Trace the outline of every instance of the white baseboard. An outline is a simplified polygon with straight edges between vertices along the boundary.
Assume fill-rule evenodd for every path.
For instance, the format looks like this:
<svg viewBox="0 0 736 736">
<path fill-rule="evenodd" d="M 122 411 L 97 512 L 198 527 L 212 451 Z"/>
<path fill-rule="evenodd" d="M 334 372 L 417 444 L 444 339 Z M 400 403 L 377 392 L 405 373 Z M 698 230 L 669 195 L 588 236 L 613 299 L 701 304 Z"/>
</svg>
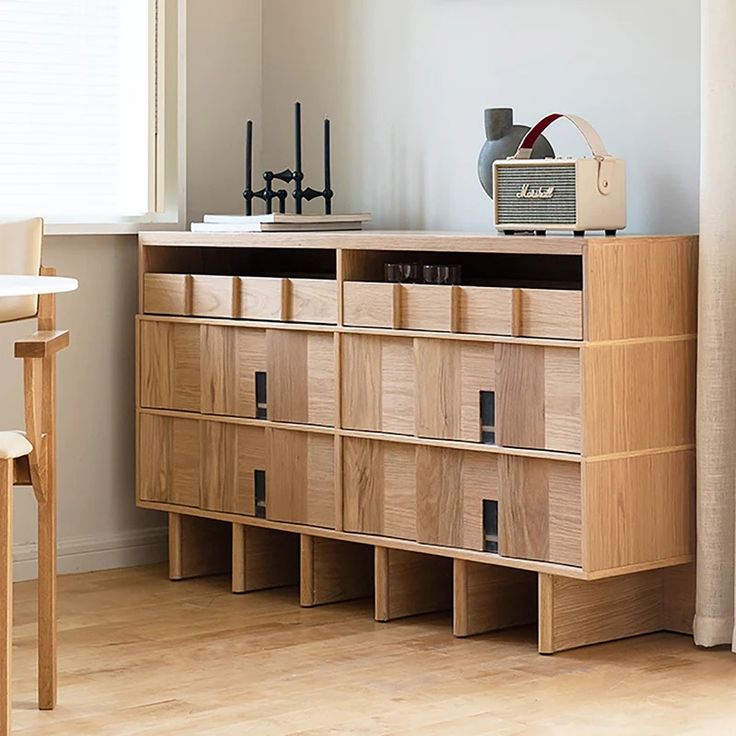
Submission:
<svg viewBox="0 0 736 736">
<path fill-rule="evenodd" d="M 78 573 L 157 563 L 166 560 L 168 555 L 167 542 L 168 527 L 159 527 L 132 531 L 99 537 L 83 537 L 58 540 L 58 574 Z M 37 545 L 33 543 L 14 546 L 13 574 L 15 582 L 37 578 Z"/>
</svg>

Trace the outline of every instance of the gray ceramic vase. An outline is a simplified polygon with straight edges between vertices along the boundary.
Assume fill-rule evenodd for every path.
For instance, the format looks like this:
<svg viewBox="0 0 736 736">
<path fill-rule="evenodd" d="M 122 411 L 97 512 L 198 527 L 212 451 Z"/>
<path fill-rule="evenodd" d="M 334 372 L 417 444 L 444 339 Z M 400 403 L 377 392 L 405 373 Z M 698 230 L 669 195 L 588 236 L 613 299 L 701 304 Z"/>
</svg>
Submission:
<svg viewBox="0 0 736 736">
<path fill-rule="evenodd" d="M 525 134 L 530 130 L 529 126 L 513 125 L 513 110 L 509 108 L 486 108 L 484 112 L 486 140 L 481 150 L 478 161 L 478 175 L 483 188 L 490 198 L 493 198 L 493 190 L 492 167 L 493 161 L 506 158 L 515 154 Z M 549 142 L 544 136 L 540 136 L 533 147 L 532 158 L 554 157 L 554 152 Z"/>
</svg>

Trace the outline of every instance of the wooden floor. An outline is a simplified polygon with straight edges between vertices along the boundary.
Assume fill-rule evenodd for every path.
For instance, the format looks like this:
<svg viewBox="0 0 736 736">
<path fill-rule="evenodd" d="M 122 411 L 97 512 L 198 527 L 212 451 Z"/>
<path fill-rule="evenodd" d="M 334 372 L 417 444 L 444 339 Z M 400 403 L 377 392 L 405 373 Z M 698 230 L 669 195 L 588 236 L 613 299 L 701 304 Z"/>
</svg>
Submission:
<svg viewBox="0 0 736 736">
<path fill-rule="evenodd" d="M 60 581 L 60 706 L 52 713 L 35 710 L 35 583 L 16 584 L 14 733 L 42 736 L 184 735 L 233 736 L 380 734 L 470 736 L 630 734 L 680 736 L 688 734 L 736 734 L 736 656 L 724 650 L 698 651 L 687 637 L 669 634 L 652 635 L 545 657 L 537 654 L 534 630 L 519 629 L 462 640 L 452 638 L 450 616 L 430 615 L 384 624 L 373 622 L 371 601 L 300 610 L 296 588 L 232 596 L 226 577 L 169 583 L 161 566 L 62 577 Z"/>
</svg>

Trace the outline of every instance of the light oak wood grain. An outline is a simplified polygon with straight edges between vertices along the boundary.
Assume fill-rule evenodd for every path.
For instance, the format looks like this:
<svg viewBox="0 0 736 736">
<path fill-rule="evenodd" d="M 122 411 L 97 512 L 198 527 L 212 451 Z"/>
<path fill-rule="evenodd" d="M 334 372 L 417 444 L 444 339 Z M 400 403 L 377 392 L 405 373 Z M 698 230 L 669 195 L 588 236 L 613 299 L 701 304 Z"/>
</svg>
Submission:
<svg viewBox="0 0 736 736">
<path fill-rule="evenodd" d="M 399 316 L 400 305 L 399 300 L 400 285 L 391 283 L 346 281 L 343 286 L 344 309 L 343 324 L 370 327 L 393 328 L 398 329 L 400 325 Z"/>
<path fill-rule="evenodd" d="M 218 511 L 252 515 L 255 513 L 255 470 L 266 472 L 266 429 L 207 421 L 201 423 L 201 502 L 202 508 Z"/>
<path fill-rule="evenodd" d="M 285 293 L 288 288 L 285 278 L 239 277 L 239 284 L 240 299 L 238 312 L 232 315 L 244 319 L 267 320 L 286 320 L 287 318 L 284 313 Z"/>
<path fill-rule="evenodd" d="M 300 606 L 309 607 L 370 597 L 373 591 L 373 570 L 371 548 L 363 545 L 353 544 L 302 534 L 300 548 Z"/>
<path fill-rule="evenodd" d="M 399 293 L 399 311 L 400 329 L 441 331 L 448 332 L 453 331 L 454 324 L 453 319 L 455 309 L 453 305 L 454 295 L 453 287 L 441 285 L 415 284 L 402 284 Z"/>
<path fill-rule="evenodd" d="M 384 622 L 399 618 L 450 609 L 452 605 L 452 564 L 450 560 L 388 548 L 375 548 L 375 620 Z"/>
<path fill-rule="evenodd" d="M 411 340 L 373 336 L 345 335 L 342 339 L 342 427 L 402 434 L 413 434 L 415 430 L 415 374 L 413 344 Z"/>
<path fill-rule="evenodd" d="M 581 255 L 584 247 L 591 239 L 562 236 L 551 236 L 542 238 L 522 235 L 510 237 L 481 233 L 414 231 L 387 231 L 367 230 L 362 232 L 314 233 L 297 232 L 245 233 L 215 233 L 143 232 L 139 235 L 142 246 L 153 249 L 157 246 L 178 246 L 182 248 L 197 248 L 214 246 L 224 248 L 335 248 L 347 251 L 409 251 L 490 253 Z M 667 242 L 667 237 L 657 236 Z"/>
<path fill-rule="evenodd" d="M 140 424 L 138 453 L 139 463 L 139 496 L 141 500 L 159 501 L 176 505 L 200 507 L 200 423 L 194 419 L 174 418 L 145 414 L 140 414 L 139 419 Z"/>
<path fill-rule="evenodd" d="M 299 535 L 237 524 L 232 524 L 232 593 L 244 593 L 285 586 L 297 585 L 299 581 L 300 554 L 299 549 Z"/>
<path fill-rule="evenodd" d="M 579 353 L 564 348 L 518 345 L 495 345 L 496 366 L 497 416 L 498 440 L 501 445 L 569 452 L 581 452 L 581 397 Z"/>
<path fill-rule="evenodd" d="M 289 279 L 288 321 L 333 324 L 337 324 L 337 288 L 336 281 L 327 279 Z"/>
<path fill-rule="evenodd" d="M 582 511 L 580 467 L 575 464 L 518 457 L 499 457 L 499 552 L 506 556 L 527 558 L 576 565 L 582 563 Z"/>
<path fill-rule="evenodd" d="M 586 285 L 586 301 L 587 341 L 600 341 L 644 337 L 695 334 L 697 327 L 697 263 L 698 239 L 693 236 L 645 236 L 610 239 L 591 239 L 584 247 L 584 277 Z"/>
<path fill-rule="evenodd" d="M 142 406 L 196 411 L 200 411 L 201 374 L 200 357 L 200 326 L 193 324 L 182 324 L 151 322 L 141 322 L 139 327 L 141 344 L 140 359 L 140 389 Z"/>
<path fill-rule="evenodd" d="M 520 289 L 520 319 L 520 336 L 561 338 L 581 340 L 583 335 L 582 292 L 573 290 L 529 289 Z"/>
<path fill-rule="evenodd" d="M 458 303 L 458 318 L 457 331 L 464 333 L 507 335 L 513 334 L 513 300 L 514 290 L 509 288 L 500 288 L 461 286 L 459 290 Z"/>
<path fill-rule="evenodd" d="M 695 409 L 696 343 L 693 338 L 663 341 L 586 346 L 582 352 L 582 369 L 583 391 L 587 399 L 584 406 L 585 454 L 592 456 L 693 444 L 695 440 Z"/>
<path fill-rule="evenodd" d="M 269 519 L 328 527 L 334 527 L 335 513 L 334 437 L 325 435 L 276 429 L 267 429 L 267 515 Z"/>
<path fill-rule="evenodd" d="M 601 570 L 694 553 L 695 453 L 691 449 L 671 452 L 585 463 L 583 472 L 585 555 L 584 567 L 589 570 Z"/>
<path fill-rule="evenodd" d="M 709 650 L 694 647 L 690 638 L 672 634 L 649 635 L 554 657 L 539 657 L 534 646 L 535 632 L 527 627 L 466 639 L 452 638 L 448 614 L 428 615 L 385 625 L 374 624 L 370 600 L 309 610 L 299 608 L 293 588 L 232 597 L 225 577 L 202 578 L 167 585 L 162 569 L 156 565 L 59 577 L 64 708 L 41 714 L 32 707 L 36 656 L 24 630 L 35 625 L 35 582 L 29 581 L 15 585 L 17 618 L 25 623 L 16 630 L 14 732 L 26 736 L 76 736 L 87 733 L 137 736 L 148 731 L 155 734 L 239 734 L 246 724 L 256 734 L 274 733 L 283 736 L 359 733 L 363 736 L 406 733 L 407 725 L 421 736 L 487 736 L 489 729 L 504 736 L 544 733 L 591 736 L 600 724 L 614 724 L 618 733 L 672 736 L 685 730 L 728 733 L 732 715 L 732 654 L 725 649 Z M 117 641 L 115 667 L 104 666 L 110 652 L 99 643 Z"/>
<path fill-rule="evenodd" d="M 266 336 L 266 359 L 268 379 L 268 417 L 274 421 L 307 423 L 333 427 L 335 416 L 335 361 L 334 338 L 331 334 L 268 330 Z"/>
<path fill-rule="evenodd" d="M 240 285 L 237 278 L 228 276 L 192 275 L 192 307 L 191 314 L 195 316 L 231 318 L 237 315 L 239 311 L 239 307 L 237 303 L 240 290 Z"/>
<path fill-rule="evenodd" d="M 425 543 L 483 550 L 482 508 L 484 499 L 497 500 L 499 496 L 499 480 L 496 461 L 493 456 L 468 453 L 456 450 L 417 446 L 416 473 L 417 540 Z"/>
<path fill-rule="evenodd" d="M 453 634 L 457 637 L 465 637 L 492 631 L 537 622 L 537 577 L 534 573 L 506 568 L 501 568 L 455 559 L 453 570 Z"/>
<path fill-rule="evenodd" d="M 494 391 L 496 382 L 494 351 L 491 345 L 471 343 L 457 343 L 417 338 L 414 342 L 416 370 L 416 434 L 421 437 L 464 440 L 479 443 L 481 436 L 480 405 L 480 391 Z"/>
<path fill-rule="evenodd" d="M 206 414 L 228 415 L 255 418 L 257 413 L 255 388 L 256 382 L 256 373 L 267 371 L 265 330 L 215 325 L 201 325 L 201 411 Z"/>
<path fill-rule="evenodd" d="M 343 479 L 344 527 L 347 530 L 416 540 L 416 468 L 414 447 L 390 443 L 359 439 L 346 438 L 343 445 L 344 457 Z"/>
<path fill-rule="evenodd" d="M 599 642 L 613 640 L 661 630 L 664 626 L 664 608 L 662 571 L 655 570 L 631 575 L 624 575 L 597 581 L 580 582 L 543 574 L 539 574 L 539 652 L 549 654 Z"/>
<path fill-rule="evenodd" d="M 231 557 L 231 541 L 230 525 L 223 522 L 176 513 L 168 513 L 169 535 L 169 579 L 173 581 L 224 573 L 230 569 Z"/>
<path fill-rule="evenodd" d="M 0 638 L 0 735 L 9 736 L 11 728 L 12 692 L 12 675 L 13 603 L 13 460 L 0 460 L 0 625 L 1 629 Z"/>
<path fill-rule="evenodd" d="M 171 315 L 190 315 L 192 307 L 191 302 L 192 289 L 191 276 L 183 274 L 143 273 L 143 309 L 145 313 Z"/>
</svg>

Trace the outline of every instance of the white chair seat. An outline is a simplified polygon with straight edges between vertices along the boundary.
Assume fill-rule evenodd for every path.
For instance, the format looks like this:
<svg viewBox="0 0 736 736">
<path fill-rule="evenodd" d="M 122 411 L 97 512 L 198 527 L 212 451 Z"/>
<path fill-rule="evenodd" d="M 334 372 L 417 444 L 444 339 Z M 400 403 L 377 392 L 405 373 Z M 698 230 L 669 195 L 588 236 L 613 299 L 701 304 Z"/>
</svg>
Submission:
<svg viewBox="0 0 736 736">
<path fill-rule="evenodd" d="M 6 460 L 18 458 L 28 455 L 34 448 L 23 432 L 19 431 L 0 431 L 0 460 Z"/>
</svg>

